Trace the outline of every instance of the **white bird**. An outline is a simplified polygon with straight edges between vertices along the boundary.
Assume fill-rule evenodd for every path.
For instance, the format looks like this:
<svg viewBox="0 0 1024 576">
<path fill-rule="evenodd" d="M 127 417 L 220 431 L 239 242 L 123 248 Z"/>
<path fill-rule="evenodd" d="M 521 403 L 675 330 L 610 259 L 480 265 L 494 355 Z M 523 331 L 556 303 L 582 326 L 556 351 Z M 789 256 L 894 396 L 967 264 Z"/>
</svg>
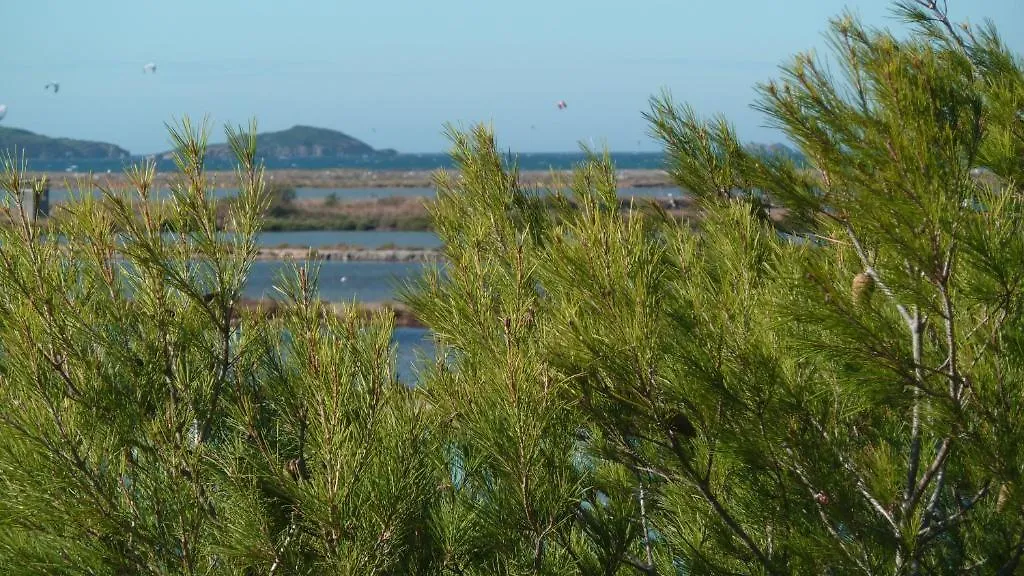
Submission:
<svg viewBox="0 0 1024 576">
<path fill-rule="evenodd" d="M 143 66 L 143 72 L 146 73 L 156 73 L 157 67 L 155 63 L 151 62 L 148 63 Z"/>
<path fill-rule="evenodd" d="M 60 84 L 57 82 L 49 82 L 51 83 L 47 83 L 44 87 L 44 90 L 52 90 L 54 94 L 58 93 L 60 88 Z"/>
<path fill-rule="evenodd" d="M 7 110 L 7 106 L 5 105 L 0 104 L 0 120 L 1 120 L 5 117 Z"/>
<path fill-rule="evenodd" d="M 343 283 L 347 282 L 347 277 L 345 276 L 341 276 L 340 278 L 340 282 Z"/>
</svg>

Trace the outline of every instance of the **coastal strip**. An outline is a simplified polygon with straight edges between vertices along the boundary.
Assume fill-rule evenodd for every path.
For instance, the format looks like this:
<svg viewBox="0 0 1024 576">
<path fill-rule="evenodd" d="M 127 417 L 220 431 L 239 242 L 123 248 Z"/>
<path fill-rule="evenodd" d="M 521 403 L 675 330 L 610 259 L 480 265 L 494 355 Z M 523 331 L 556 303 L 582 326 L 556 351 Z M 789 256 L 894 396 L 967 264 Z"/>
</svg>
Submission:
<svg viewBox="0 0 1024 576">
<path fill-rule="evenodd" d="M 266 178 L 269 183 L 296 188 L 344 189 L 349 188 L 433 188 L 437 170 L 400 171 L 396 170 L 332 169 L 321 170 L 286 169 L 266 171 Z M 119 173 L 55 172 L 30 172 L 31 177 L 47 177 L 53 190 L 76 189 L 87 186 L 91 183 L 115 188 L 131 185 L 126 175 Z M 617 170 L 618 185 L 622 188 L 666 187 L 674 185 L 669 175 L 663 170 L 631 170 Z M 567 170 L 524 171 L 519 174 L 522 185 L 534 187 L 550 187 L 572 181 L 572 172 Z M 231 171 L 209 171 L 205 175 L 211 188 L 238 188 L 237 174 Z M 155 175 L 154 186 L 158 188 L 168 188 L 172 182 L 180 179 L 180 174 L 173 172 L 160 172 Z M 458 170 L 450 170 L 449 174 L 458 176 Z"/>
<path fill-rule="evenodd" d="M 383 302 L 357 302 L 356 307 L 361 315 L 369 316 L 382 310 L 389 310 L 394 313 L 396 327 L 409 327 L 420 328 L 424 326 L 409 307 L 399 302 L 387 301 Z M 285 305 L 280 301 L 268 298 L 260 299 L 243 299 L 239 306 L 245 315 L 252 317 L 274 318 L 282 314 L 285 310 Z M 337 302 L 324 302 L 328 309 L 338 316 L 342 315 L 349 304 Z"/>
<path fill-rule="evenodd" d="M 429 263 L 439 261 L 442 257 L 441 251 L 432 249 L 402 248 L 384 248 L 378 249 L 351 247 L 338 247 L 314 248 L 286 246 L 282 247 L 259 247 L 256 257 L 257 260 L 294 260 L 298 261 L 309 259 L 331 261 L 373 262 L 408 262 Z"/>
</svg>

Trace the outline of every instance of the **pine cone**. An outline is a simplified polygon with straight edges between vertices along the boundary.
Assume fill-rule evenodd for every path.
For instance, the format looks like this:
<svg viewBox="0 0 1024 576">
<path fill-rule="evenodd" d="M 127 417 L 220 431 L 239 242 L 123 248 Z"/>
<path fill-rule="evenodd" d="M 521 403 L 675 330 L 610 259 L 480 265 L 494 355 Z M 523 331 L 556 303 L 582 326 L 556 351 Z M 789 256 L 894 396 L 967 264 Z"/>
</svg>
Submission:
<svg viewBox="0 0 1024 576">
<path fill-rule="evenodd" d="M 873 292 L 875 288 L 875 282 L 872 276 L 866 272 L 861 272 L 854 277 L 852 284 L 852 293 L 854 303 L 858 305 L 869 304 Z"/>
<path fill-rule="evenodd" d="M 1009 487 L 1007 483 L 1003 483 L 1000 487 L 997 498 L 996 508 L 997 512 L 1002 512 L 1006 505 L 1006 504 L 1010 497 L 1010 491 Z"/>
<path fill-rule="evenodd" d="M 288 461 L 285 467 L 286 472 L 294 481 L 309 480 L 309 471 L 304 458 L 296 458 Z"/>
</svg>

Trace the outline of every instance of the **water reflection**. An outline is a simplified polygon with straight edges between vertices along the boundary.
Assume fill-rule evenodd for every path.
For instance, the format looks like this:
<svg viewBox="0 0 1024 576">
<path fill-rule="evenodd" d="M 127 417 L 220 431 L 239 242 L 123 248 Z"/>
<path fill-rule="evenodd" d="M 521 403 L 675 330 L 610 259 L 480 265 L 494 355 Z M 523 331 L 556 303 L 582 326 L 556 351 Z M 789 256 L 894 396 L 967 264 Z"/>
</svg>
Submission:
<svg viewBox="0 0 1024 576">
<path fill-rule="evenodd" d="M 439 248 L 442 242 L 434 232 L 424 231 L 275 231 L 260 233 L 258 240 L 259 246 L 272 247 L 286 245 L 296 247 L 307 247 L 318 248 L 332 246 L 348 246 L 366 248 L 392 247 L 397 248 Z"/>
<path fill-rule="evenodd" d="M 325 261 L 319 264 L 319 293 L 321 298 L 328 301 L 343 302 L 355 299 L 365 302 L 379 302 L 393 300 L 395 296 L 395 289 L 402 285 L 403 281 L 419 275 L 425 265 L 420 263 L 354 262 Z M 253 264 L 243 294 L 247 298 L 263 298 L 274 297 L 278 294 L 272 287 L 279 282 L 282 274 L 291 274 L 295 264 L 281 261 L 258 261 Z"/>
<path fill-rule="evenodd" d="M 399 380 L 408 385 L 413 385 L 417 383 L 417 375 L 420 371 L 422 361 L 431 361 L 434 353 L 433 342 L 427 329 L 422 328 L 400 327 L 395 330 L 392 340 L 397 349 L 396 369 Z"/>
</svg>

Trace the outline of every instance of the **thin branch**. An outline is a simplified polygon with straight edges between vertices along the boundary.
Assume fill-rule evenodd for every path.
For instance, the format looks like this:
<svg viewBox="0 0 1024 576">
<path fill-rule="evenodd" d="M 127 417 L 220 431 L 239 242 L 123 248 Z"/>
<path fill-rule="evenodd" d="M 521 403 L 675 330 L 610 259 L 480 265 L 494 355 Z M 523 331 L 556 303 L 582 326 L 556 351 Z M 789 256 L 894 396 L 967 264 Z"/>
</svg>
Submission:
<svg viewBox="0 0 1024 576">
<path fill-rule="evenodd" d="M 211 432 L 212 426 L 216 417 L 222 392 L 226 385 L 232 364 L 231 355 L 232 317 L 234 309 L 234 301 L 235 295 L 231 295 L 229 300 L 222 303 L 223 322 L 220 328 L 221 343 L 220 358 L 220 367 L 218 377 L 214 385 L 208 413 L 197 435 L 197 443 L 202 444 L 207 440 Z M 222 300 L 230 297 L 222 294 Z"/>
<path fill-rule="evenodd" d="M 678 460 L 692 484 L 696 486 L 704 499 L 712 508 L 718 517 L 722 521 L 756 558 L 767 574 L 777 574 L 773 564 L 749 534 L 729 512 L 713 492 L 709 482 L 701 480 L 699 474 L 693 468 L 677 439 L 673 437 L 672 446 Z"/>
<path fill-rule="evenodd" d="M 918 483 L 913 491 L 908 503 L 908 510 L 912 510 L 916 506 L 924 492 L 936 475 L 944 471 L 952 443 L 952 438 L 945 438 L 942 443 L 935 458 Z"/>
<path fill-rule="evenodd" d="M 643 562 L 631 555 L 625 555 L 623 559 L 626 563 L 638 571 L 649 576 L 656 576 L 657 572 L 656 567 L 652 564 Z"/>
<path fill-rule="evenodd" d="M 870 561 L 863 551 L 864 559 L 862 560 L 854 556 L 847 546 L 843 539 L 835 529 L 832 522 L 828 517 L 822 504 L 816 497 L 821 492 L 815 488 L 801 466 L 795 462 L 791 462 L 790 466 L 807 489 L 811 498 L 815 503 L 819 516 L 828 533 L 834 538 L 845 555 L 861 569 L 865 574 L 873 574 L 866 562 Z M 792 450 L 787 448 L 786 451 L 792 456 Z"/>
<path fill-rule="evenodd" d="M 291 515 L 287 533 L 284 540 L 275 552 L 275 558 L 273 563 L 269 570 L 268 574 L 273 575 L 282 564 L 283 561 L 281 556 L 284 554 L 292 539 L 298 527 L 295 521 L 296 512 L 294 510 Z"/>
<path fill-rule="evenodd" d="M 909 517 L 912 505 L 916 502 L 915 491 L 918 481 L 917 477 L 920 465 L 921 441 L 921 395 L 919 389 L 915 387 L 912 410 L 911 432 L 906 479 L 906 486 L 904 494 L 903 513 L 904 518 Z M 922 363 L 922 337 L 923 326 L 919 310 L 915 307 L 911 323 L 912 351 L 915 375 L 918 384 L 923 387 L 923 374 L 920 367 Z"/>
<path fill-rule="evenodd" d="M 936 516 L 936 510 L 941 497 L 941 493 L 944 487 L 945 475 L 945 468 L 944 466 L 939 469 L 936 477 L 934 489 L 924 512 L 923 517 L 922 526 L 926 527 L 930 524 L 932 519 Z"/>
<path fill-rule="evenodd" d="M 1024 553 L 1024 536 L 1022 536 L 1015 548 L 1013 553 L 1008 561 L 1002 565 L 996 574 L 996 576 L 1011 576 L 1016 573 L 1019 564 Z"/>
<path fill-rule="evenodd" d="M 965 504 L 954 514 L 941 521 L 922 529 L 918 534 L 919 542 L 919 547 L 943 532 L 948 528 L 958 523 L 963 520 L 968 512 L 982 499 L 987 496 L 991 488 L 992 480 L 990 479 L 985 482 L 983 487 Z"/>
<path fill-rule="evenodd" d="M 834 450 L 835 455 L 839 460 L 845 470 L 853 476 L 858 491 L 867 502 L 889 525 L 898 541 L 901 537 L 901 531 L 894 518 L 875 496 L 871 494 L 866 482 L 850 461 L 838 450 Z M 830 439 L 828 434 L 816 418 L 811 418 L 810 421 L 826 441 Z"/>
<path fill-rule="evenodd" d="M 653 575 L 658 573 L 654 567 L 653 553 L 650 538 L 650 533 L 647 519 L 646 498 L 645 488 L 641 480 L 638 496 L 641 518 L 641 527 L 643 531 L 643 539 L 647 565 L 652 568 L 648 573 Z"/>
<path fill-rule="evenodd" d="M 964 337 L 964 341 L 969 341 L 977 331 L 987 324 L 991 318 L 992 311 L 986 308 L 985 313 L 975 326 L 968 331 Z M 1001 309 L 1000 311 L 1001 315 L 1002 313 Z"/>
<path fill-rule="evenodd" d="M 946 343 L 948 355 L 946 368 L 948 372 L 950 397 L 956 403 L 959 399 L 962 383 L 959 372 L 958 355 L 958 348 L 955 336 L 954 313 L 952 301 L 947 289 L 945 280 L 938 285 L 943 304 Z"/>
<path fill-rule="evenodd" d="M 941 23 L 951 37 L 962 50 L 967 51 L 968 47 L 966 43 L 963 39 L 956 31 L 948 17 L 948 7 L 945 1 L 940 9 L 936 0 L 912 0 L 917 4 L 928 10 L 934 15 L 932 20 Z"/>
<path fill-rule="evenodd" d="M 912 327 L 913 320 L 907 310 L 906 307 L 896 301 L 896 297 L 894 291 L 887 285 L 882 280 L 876 269 L 872 266 L 866 252 L 856 236 L 852 228 L 849 223 L 843 222 L 847 234 L 865 270 L 875 283 L 894 303 L 901 316 L 906 321 L 907 325 Z"/>
</svg>

